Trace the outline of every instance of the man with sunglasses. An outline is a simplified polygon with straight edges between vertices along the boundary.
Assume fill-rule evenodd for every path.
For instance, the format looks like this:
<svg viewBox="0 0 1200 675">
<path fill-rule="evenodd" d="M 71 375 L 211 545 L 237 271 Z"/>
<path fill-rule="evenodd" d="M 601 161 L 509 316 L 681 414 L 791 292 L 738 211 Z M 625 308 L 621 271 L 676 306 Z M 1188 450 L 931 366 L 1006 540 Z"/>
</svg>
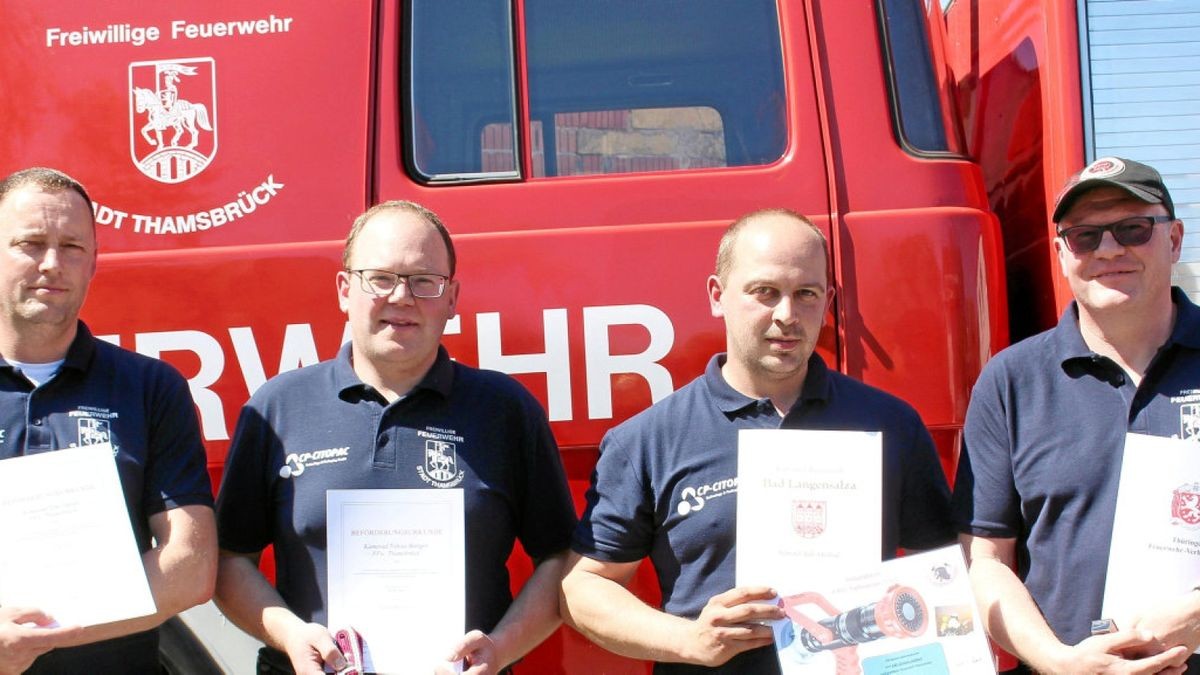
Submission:
<svg viewBox="0 0 1200 675">
<path fill-rule="evenodd" d="M 1055 328 L 1010 347 L 988 363 L 975 386 L 968 411 L 954 499 L 955 515 L 971 561 L 971 576 L 986 627 L 994 640 L 1022 660 L 1021 672 L 1176 672 L 1183 663 L 1200 668 L 1200 659 L 1187 657 L 1200 643 L 1200 589 L 1165 602 L 1148 604 L 1133 625 L 1109 627 L 1092 636 L 1093 622 L 1100 619 L 1122 453 L 1126 432 L 1181 437 L 1190 402 L 1200 390 L 1200 311 L 1171 281 L 1172 265 L 1179 259 L 1184 229 L 1160 174 L 1148 165 L 1109 156 L 1095 161 L 1072 177 L 1057 198 L 1053 218 L 1056 225 L 1055 251 L 1074 299 Z"/>
<path fill-rule="evenodd" d="M 454 316 L 459 292 L 454 246 L 438 216 L 412 202 L 394 201 L 375 206 L 354 221 L 336 280 L 340 308 L 347 314 L 351 339 L 333 360 L 277 376 L 258 390 L 243 409 L 227 460 L 224 480 L 218 499 L 218 528 L 221 551 L 216 601 L 229 618 L 268 645 L 260 652 L 258 673 L 321 673 L 325 666 L 338 670 L 346 665 L 327 628 L 326 495 L 327 489 L 462 489 L 464 494 L 467 633 L 458 646 L 447 645 L 447 661 L 466 661 L 468 674 L 497 673 L 538 644 L 558 626 L 557 581 L 576 518 L 558 452 L 541 405 L 507 375 L 474 369 L 452 361 L 440 342 L 447 321 Z M 536 568 L 516 599 L 511 598 L 506 562 L 518 538 Z M 277 586 L 273 588 L 258 570 L 258 559 L 268 543 L 274 546 Z"/>
</svg>

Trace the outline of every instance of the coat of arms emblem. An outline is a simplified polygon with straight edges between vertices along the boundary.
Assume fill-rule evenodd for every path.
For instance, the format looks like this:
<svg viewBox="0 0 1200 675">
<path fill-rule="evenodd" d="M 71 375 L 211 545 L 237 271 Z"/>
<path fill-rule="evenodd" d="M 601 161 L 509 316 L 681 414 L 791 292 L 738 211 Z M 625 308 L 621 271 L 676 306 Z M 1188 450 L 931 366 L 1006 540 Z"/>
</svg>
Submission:
<svg viewBox="0 0 1200 675">
<path fill-rule="evenodd" d="M 80 418 L 78 421 L 78 443 L 80 447 L 107 443 L 111 442 L 110 426 L 107 420 L 88 418 Z"/>
<path fill-rule="evenodd" d="M 814 538 L 823 534 L 826 526 L 826 502 L 810 500 L 792 500 L 792 516 L 791 521 L 794 532 L 804 538 Z"/>
<path fill-rule="evenodd" d="M 1184 440 L 1196 440 L 1200 439 L 1200 404 L 1190 403 L 1180 405 L 1180 437 Z"/>
<path fill-rule="evenodd" d="M 1190 483 L 1179 486 L 1172 494 L 1171 513 L 1173 523 L 1191 527 L 1200 526 L 1200 483 Z"/>
<path fill-rule="evenodd" d="M 434 480 L 444 482 L 453 480 L 458 472 L 457 467 L 456 448 L 454 443 L 431 439 L 426 441 L 425 470 L 428 476 Z"/>
<path fill-rule="evenodd" d="M 180 183 L 197 175 L 212 161 L 217 149 L 216 114 L 216 81 L 215 62 L 211 57 L 154 61 L 134 62 L 129 65 L 130 107 L 130 149 L 133 162 L 144 175 L 162 183 Z"/>
</svg>

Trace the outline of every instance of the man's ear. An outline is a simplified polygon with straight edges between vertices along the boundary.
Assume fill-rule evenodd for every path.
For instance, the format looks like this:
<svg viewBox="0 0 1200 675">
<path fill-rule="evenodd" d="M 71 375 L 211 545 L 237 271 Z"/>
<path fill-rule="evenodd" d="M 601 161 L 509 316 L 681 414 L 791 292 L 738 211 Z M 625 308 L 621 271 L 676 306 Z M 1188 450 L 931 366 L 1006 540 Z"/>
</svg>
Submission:
<svg viewBox="0 0 1200 675">
<path fill-rule="evenodd" d="M 714 318 L 724 318 L 724 312 L 721 302 L 724 292 L 720 279 L 715 275 L 710 275 L 707 280 L 706 285 L 708 297 L 710 304 L 710 310 Z"/>
<path fill-rule="evenodd" d="M 344 313 L 348 312 L 350 287 L 351 281 L 349 272 L 342 270 L 337 272 L 335 280 L 338 299 L 339 309 Z"/>
<path fill-rule="evenodd" d="M 1172 263 L 1178 263 L 1181 256 L 1182 242 L 1184 234 L 1184 225 L 1182 220 L 1177 219 L 1172 222 L 1168 231 L 1170 236 L 1172 256 Z"/>
</svg>

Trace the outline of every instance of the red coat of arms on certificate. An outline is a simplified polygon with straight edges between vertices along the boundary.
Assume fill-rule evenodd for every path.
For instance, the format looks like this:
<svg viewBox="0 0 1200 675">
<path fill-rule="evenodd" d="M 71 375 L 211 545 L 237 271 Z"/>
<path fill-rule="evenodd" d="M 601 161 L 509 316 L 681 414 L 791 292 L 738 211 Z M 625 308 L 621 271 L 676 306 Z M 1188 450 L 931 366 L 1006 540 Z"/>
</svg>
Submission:
<svg viewBox="0 0 1200 675">
<path fill-rule="evenodd" d="M 814 538 L 819 536 L 825 531 L 826 523 L 826 502 L 811 500 L 792 500 L 792 526 L 795 533 L 806 538 Z"/>
</svg>

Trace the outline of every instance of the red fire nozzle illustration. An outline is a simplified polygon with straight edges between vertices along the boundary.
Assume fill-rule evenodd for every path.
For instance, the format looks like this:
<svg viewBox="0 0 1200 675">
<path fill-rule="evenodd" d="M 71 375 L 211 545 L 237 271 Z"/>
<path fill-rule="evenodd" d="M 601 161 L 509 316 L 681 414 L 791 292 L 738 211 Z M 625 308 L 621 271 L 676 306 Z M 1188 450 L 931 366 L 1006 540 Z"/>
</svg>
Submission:
<svg viewBox="0 0 1200 675">
<path fill-rule="evenodd" d="M 837 663 L 837 675 L 858 675 L 861 671 L 857 650 L 859 644 L 887 638 L 909 638 L 918 636 L 924 632 L 928 624 L 928 611 L 922 596 L 911 586 L 892 585 L 879 601 L 841 612 L 819 593 L 808 592 L 781 598 L 779 602 L 791 623 L 785 633 L 783 647 L 793 645 L 797 649 L 811 654 L 823 651 L 833 651 Z M 815 606 L 825 613 L 825 618 L 813 619 L 800 610 L 805 605 Z"/>
</svg>

